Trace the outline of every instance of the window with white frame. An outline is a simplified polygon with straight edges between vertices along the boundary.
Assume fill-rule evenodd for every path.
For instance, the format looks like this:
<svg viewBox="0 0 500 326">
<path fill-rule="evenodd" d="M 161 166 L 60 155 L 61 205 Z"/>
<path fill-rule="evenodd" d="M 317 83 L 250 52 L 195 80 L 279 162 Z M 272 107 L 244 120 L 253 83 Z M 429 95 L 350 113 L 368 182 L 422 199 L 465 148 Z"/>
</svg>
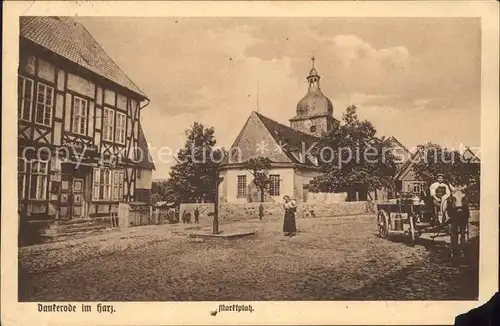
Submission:
<svg viewBox="0 0 500 326">
<path fill-rule="evenodd" d="M 25 199 L 26 179 L 27 167 L 27 163 L 25 159 L 23 158 L 18 158 L 18 198 L 21 199 Z"/>
<path fill-rule="evenodd" d="M 82 135 L 86 135 L 87 131 L 87 120 L 88 122 L 87 113 L 87 101 L 84 99 L 75 96 L 73 103 L 73 115 L 72 132 Z"/>
<path fill-rule="evenodd" d="M 414 183 L 413 186 L 413 192 L 416 193 L 421 193 L 422 189 L 421 184 L 419 183 Z"/>
<path fill-rule="evenodd" d="M 94 201 L 120 201 L 123 199 L 124 183 L 124 170 L 112 170 L 108 168 L 94 168 L 93 196 L 92 197 Z"/>
<path fill-rule="evenodd" d="M 34 81 L 28 78 L 22 76 L 18 76 L 18 118 L 27 121 L 31 121 L 31 116 L 33 104 L 34 88 Z"/>
<path fill-rule="evenodd" d="M 29 183 L 29 199 L 36 200 L 45 200 L 47 196 L 48 169 L 48 162 L 40 160 L 31 160 L 29 163 L 30 168 Z"/>
<path fill-rule="evenodd" d="M 280 194 L 280 176 L 278 175 L 269 175 L 269 182 L 270 180 L 269 187 L 269 192 L 270 196 L 279 196 Z"/>
<path fill-rule="evenodd" d="M 246 175 L 238 175 L 237 180 L 237 196 L 240 197 L 246 197 L 247 193 L 247 180 Z"/>
<path fill-rule="evenodd" d="M 111 196 L 112 176 L 111 170 L 106 168 L 94 168 L 93 196 L 93 200 L 98 201 L 107 201 L 111 200 Z"/>
<path fill-rule="evenodd" d="M 115 140 L 116 142 L 121 144 L 125 144 L 126 126 L 126 114 L 117 111 L 116 114 L 116 129 Z"/>
<path fill-rule="evenodd" d="M 39 82 L 38 84 L 37 93 L 35 115 L 35 122 L 39 124 L 47 126 L 51 126 L 52 122 L 52 113 L 54 93 L 54 89 L 51 87 Z"/>
<path fill-rule="evenodd" d="M 122 170 L 117 170 L 113 171 L 113 200 L 115 201 L 119 201 L 123 200 L 123 193 L 124 175 L 124 171 Z"/>
<path fill-rule="evenodd" d="M 114 120 L 114 110 L 109 108 L 104 108 L 103 113 L 103 140 L 108 141 L 113 141 Z"/>
</svg>

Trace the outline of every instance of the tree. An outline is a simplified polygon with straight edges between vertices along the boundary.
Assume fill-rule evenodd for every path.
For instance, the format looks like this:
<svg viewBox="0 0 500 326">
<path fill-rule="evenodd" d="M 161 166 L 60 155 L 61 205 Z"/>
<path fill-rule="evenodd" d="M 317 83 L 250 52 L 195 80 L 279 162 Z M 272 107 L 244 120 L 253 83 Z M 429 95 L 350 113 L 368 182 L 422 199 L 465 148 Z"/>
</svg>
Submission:
<svg viewBox="0 0 500 326">
<path fill-rule="evenodd" d="M 323 134 L 315 152 L 319 157 L 319 163 L 323 174 L 313 179 L 310 184 L 310 192 L 332 192 L 341 191 L 349 188 L 368 192 L 383 188 L 394 189 L 394 176 L 396 172 L 395 158 L 391 150 L 383 145 L 381 140 L 376 137 L 376 130 L 371 122 L 366 120 L 362 121 L 358 119 L 355 106 L 349 106 L 343 116 L 343 123 Z"/>
<path fill-rule="evenodd" d="M 462 154 L 458 151 L 441 147 L 440 145 L 429 142 L 419 147 L 419 154 L 413 163 L 413 170 L 417 178 L 430 184 L 437 178 L 438 173 L 442 173 L 449 182 L 453 184 L 467 185 L 476 182 L 479 178 L 480 173 L 479 164 L 470 163 L 464 160 Z"/>
<path fill-rule="evenodd" d="M 184 148 L 179 151 L 177 157 L 177 164 L 172 167 L 170 174 L 172 184 L 172 188 L 182 202 L 196 202 L 202 199 L 213 201 L 215 196 L 216 178 L 216 170 L 225 155 L 224 149 L 215 148 L 216 142 L 214 135 L 214 129 L 206 127 L 202 123 L 195 122 L 185 133 L 187 137 Z"/>
<path fill-rule="evenodd" d="M 157 193 L 153 193 L 151 196 L 151 203 L 153 206 L 157 204 L 156 203 L 163 201 L 163 198 Z"/>
<path fill-rule="evenodd" d="M 261 202 L 264 202 L 265 192 L 268 187 L 270 182 L 269 175 L 269 171 L 271 167 L 271 160 L 266 157 L 262 157 L 258 157 L 250 159 L 244 163 L 244 168 L 252 174 L 253 178 L 253 184 L 258 188 L 260 192 Z"/>
<path fill-rule="evenodd" d="M 152 184 L 151 192 L 154 197 L 154 200 L 161 201 L 166 201 L 170 203 L 174 203 L 178 204 L 181 202 L 181 198 L 179 194 L 175 191 L 174 187 L 174 183 L 172 179 L 167 180 L 153 181 Z"/>
</svg>

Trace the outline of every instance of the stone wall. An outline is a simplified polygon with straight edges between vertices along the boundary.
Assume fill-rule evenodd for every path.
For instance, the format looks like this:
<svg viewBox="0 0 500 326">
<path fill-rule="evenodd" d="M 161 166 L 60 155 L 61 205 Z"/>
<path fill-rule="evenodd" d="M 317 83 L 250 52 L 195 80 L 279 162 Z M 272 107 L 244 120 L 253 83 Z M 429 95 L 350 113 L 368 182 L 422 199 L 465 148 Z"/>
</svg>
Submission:
<svg viewBox="0 0 500 326">
<path fill-rule="evenodd" d="M 200 220 L 203 219 L 209 218 L 211 219 L 208 214 L 212 215 L 214 211 L 214 203 L 184 203 L 180 205 L 179 215 L 179 219 L 181 219 L 184 211 L 191 213 L 191 220 L 194 221 L 194 211 L 196 207 L 198 207 L 200 214 Z"/>
<path fill-rule="evenodd" d="M 299 203 L 297 211 L 297 218 L 332 217 L 336 216 L 357 215 L 366 214 L 375 212 L 375 208 L 373 202 L 344 202 L 340 203 L 333 203 L 329 204 L 319 203 Z M 241 204 L 221 203 L 219 207 L 219 215 L 220 219 L 233 220 L 254 219 L 259 218 L 259 207 L 260 203 L 247 203 Z M 207 204 L 181 204 L 180 211 L 180 217 L 185 209 L 193 215 L 194 209 L 198 206 L 200 213 L 200 219 L 209 217 L 209 214 L 214 212 L 214 203 Z M 262 203 L 264 210 L 264 219 L 271 219 L 282 218 L 284 213 L 282 207 L 282 203 L 268 202 Z"/>
<path fill-rule="evenodd" d="M 309 192 L 307 196 L 307 203 L 312 204 L 317 204 L 317 203 L 325 205 L 329 205 L 338 203 L 342 203 L 346 202 L 347 198 L 347 193 L 344 192 L 340 193 L 317 193 Z"/>
</svg>

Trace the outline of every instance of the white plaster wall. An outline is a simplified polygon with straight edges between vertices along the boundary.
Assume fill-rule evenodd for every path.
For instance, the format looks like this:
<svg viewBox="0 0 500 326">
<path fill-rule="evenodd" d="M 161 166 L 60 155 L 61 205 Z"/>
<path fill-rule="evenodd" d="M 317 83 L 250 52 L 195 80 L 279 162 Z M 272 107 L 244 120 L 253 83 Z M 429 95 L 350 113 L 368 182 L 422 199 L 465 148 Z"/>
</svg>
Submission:
<svg viewBox="0 0 500 326">
<path fill-rule="evenodd" d="M 302 175 L 302 180 L 303 184 L 307 184 L 311 181 L 316 177 L 320 175 L 321 175 L 321 173 L 316 171 L 304 171 L 300 174 Z"/>
<path fill-rule="evenodd" d="M 220 193 L 219 197 L 223 202 L 232 203 L 244 203 L 248 202 L 248 198 L 237 198 L 237 180 L 239 175 L 246 175 L 247 179 L 247 187 L 253 180 L 253 176 L 249 171 L 236 169 L 221 171 L 220 176 L 225 178 L 219 188 Z M 278 168 L 270 170 L 269 175 L 276 174 L 280 175 L 280 196 L 268 196 L 271 201 L 281 201 L 283 196 L 286 194 L 290 196 L 294 196 L 294 185 L 295 181 L 293 168 Z"/>
<path fill-rule="evenodd" d="M 140 189 L 151 189 L 152 179 L 152 170 L 145 169 L 141 169 L 141 177 L 138 179 L 136 179 L 136 187 Z"/>
</svg>

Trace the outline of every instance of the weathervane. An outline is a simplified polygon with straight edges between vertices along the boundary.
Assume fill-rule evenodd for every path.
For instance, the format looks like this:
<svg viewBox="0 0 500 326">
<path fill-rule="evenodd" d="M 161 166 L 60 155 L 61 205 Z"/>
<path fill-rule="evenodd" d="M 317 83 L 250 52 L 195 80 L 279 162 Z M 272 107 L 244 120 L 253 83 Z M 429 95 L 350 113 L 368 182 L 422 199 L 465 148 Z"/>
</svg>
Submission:
<svg viewBox="0 0 500 326">
<path fill-rule="evenodd" d="M 315 67 L 314 63 L 315 61 L 315 57 L 313 56 L 311 57 L 312 63 L 312 68 L 314 68 Z"/>
</svg>

